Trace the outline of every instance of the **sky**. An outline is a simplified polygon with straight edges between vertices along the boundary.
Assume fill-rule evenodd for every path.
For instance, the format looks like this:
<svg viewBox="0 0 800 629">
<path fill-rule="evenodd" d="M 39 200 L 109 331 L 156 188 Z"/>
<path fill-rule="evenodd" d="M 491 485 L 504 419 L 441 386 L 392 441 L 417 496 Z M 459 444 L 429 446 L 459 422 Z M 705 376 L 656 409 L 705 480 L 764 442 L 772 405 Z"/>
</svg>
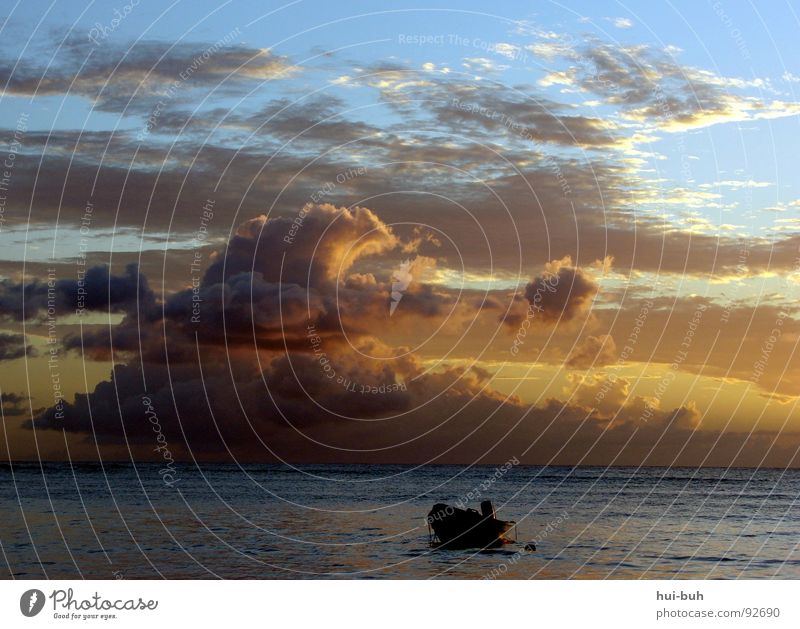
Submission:
<svg viewBox="0 0 800 629">
<path fill-rule="evenodd" d="M 613 2 L 399 3 L 390 9 L 368 2 L 119 2 L 6 2 L 0 15 L 0 378 L 3 459 L 443 463 L 503 462 L 576 465 L 796 466 L 800 463 L 799 362 L 800 194 L 796 177 L 800 104 L 800 60 L 792 54 L 798 25 L 797 3 L 657 2 L 635 7 Z"/>
</svg>

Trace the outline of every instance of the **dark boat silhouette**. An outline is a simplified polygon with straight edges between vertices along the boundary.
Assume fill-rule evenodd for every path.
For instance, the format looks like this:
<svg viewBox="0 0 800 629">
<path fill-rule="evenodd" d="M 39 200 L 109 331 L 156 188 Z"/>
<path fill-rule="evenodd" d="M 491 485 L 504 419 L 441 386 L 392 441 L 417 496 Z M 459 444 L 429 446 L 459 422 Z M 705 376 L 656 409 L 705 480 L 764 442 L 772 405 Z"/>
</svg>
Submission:
<svg viewBox="0 0 800 629">
<path fill-rule="evenodd" d="M 517 524 L 512 521 L 498 520 L 491 501 L 483 501 L 481 505 L 481 512 L 471 509 L 461 509 L 441 503 L 435 504 L 427 516 L 427 522 L 429 527 L 431 545 L 438 548 L 457 549 L 479 548 L 477 549 L 496 548 L 512 542 L 504 536 Z"/>
</svg>

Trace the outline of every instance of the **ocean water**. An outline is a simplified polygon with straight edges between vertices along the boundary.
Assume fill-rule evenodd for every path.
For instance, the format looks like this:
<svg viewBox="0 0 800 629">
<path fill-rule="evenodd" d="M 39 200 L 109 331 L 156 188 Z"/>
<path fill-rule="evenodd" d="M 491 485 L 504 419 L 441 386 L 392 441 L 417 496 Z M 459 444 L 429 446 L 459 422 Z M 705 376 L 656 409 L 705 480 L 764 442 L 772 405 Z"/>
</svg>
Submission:
<svg viewBox="0 0 800 629">
<path fill-rule="evenodd" d="M 173 487 L 163 483 L 159 465 L 38 464 L 0 464 L 0 573 L 3 578 L 565 578 L 800 578 L 800 471 L 716 469 L 511 467 L 311 465 L 296 469 L 275 465 L 177 465 Z M 484 552 L 431 550 L 425 516 L 434 502 L 454 503 L 468 498 L 474 508 L 484 498 L 492 498 L 500 518 L 516 520 L 519 543 Z M 537 551 L 525 551 L 522 544 L 533 541 Z"/>
</svg>

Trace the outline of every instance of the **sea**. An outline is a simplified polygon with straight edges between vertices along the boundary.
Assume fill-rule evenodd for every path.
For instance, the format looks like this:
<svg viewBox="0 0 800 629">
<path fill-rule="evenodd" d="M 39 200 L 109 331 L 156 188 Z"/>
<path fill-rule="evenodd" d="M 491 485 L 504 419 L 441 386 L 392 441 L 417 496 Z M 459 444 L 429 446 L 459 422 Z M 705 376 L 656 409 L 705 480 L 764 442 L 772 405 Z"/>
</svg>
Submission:
<svg viewBox="0 0 800 629">
<path fill-rule="evenodd" d="M 5 579 L 129 579 L 152 578 L 183 579 L 677 579 L 800 578 L 800 470 L 651 468 L 539 467 L 511 463 L 497 466 L 297 465 L 179 464 L 167 473 L 159 464 L 75 463 L 6 463 L 0 465 L 0 574 Z M 492 551 L 432 549 L 426 517 L 435 502 L 477 508 L 490 498 L 500 518 L 518 522 L 512 535 L 517 541 Z"/>
</svg>

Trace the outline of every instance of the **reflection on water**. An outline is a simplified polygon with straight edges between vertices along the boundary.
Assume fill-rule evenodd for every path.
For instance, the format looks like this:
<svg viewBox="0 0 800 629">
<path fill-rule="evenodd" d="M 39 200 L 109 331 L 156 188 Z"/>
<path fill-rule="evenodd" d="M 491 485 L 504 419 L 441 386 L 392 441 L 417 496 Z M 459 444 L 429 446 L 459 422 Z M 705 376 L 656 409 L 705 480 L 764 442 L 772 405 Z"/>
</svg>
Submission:
<svg viewBox="0 0 800 629">
<path fill-rule="evenodd" d="M 492 467 L 308 466 L 300 472 L 282 466 L 244 465 L 179 466 L 175 488 L 161 483 L 157 465 L 17 464 L 0 466 L 0 537 L 2 578 L 155 578 L 302 578 L 325 577 L 396 578 L 738 578 L 800 578 L 800 515 L 797 504 L 800 493 L 800 471 L 771 470 L 546 468 L 518 466 L 499 476 Z M 517 520 L 519 544 L 485 552 L 429 550 L 425 515 L 434 502 L 452 502 L 479 489 L 494 477 L 486 496 L 492 498 L 501 518 Z M 523 543 L 535 540 L 537 552 L 524 552 Z"/>
</svg>

